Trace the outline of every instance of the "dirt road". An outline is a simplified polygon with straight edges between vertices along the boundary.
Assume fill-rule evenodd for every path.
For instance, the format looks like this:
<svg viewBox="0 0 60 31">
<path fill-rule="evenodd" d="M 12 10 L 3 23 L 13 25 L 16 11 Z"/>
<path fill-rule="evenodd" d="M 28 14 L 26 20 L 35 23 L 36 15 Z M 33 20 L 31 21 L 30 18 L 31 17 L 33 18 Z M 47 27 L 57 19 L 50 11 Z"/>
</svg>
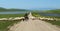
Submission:
<svg viewBox="0 0 60 31">
<path fill-rule="evenodd" d="M 31 16 L 32 17 L 34 16 L 31 15 L 30 17 L 31 12 L 30 15 L 29 13 L 30 19 L 26 21 L 22 21 L 16 24 L 11 27 L 10 27 L 9 31 L 60 31 L 56 26 L 52 25 L 51 24 L 44 21 L 38 20 L 39 19 L 32 20 Z"/>
</svg>

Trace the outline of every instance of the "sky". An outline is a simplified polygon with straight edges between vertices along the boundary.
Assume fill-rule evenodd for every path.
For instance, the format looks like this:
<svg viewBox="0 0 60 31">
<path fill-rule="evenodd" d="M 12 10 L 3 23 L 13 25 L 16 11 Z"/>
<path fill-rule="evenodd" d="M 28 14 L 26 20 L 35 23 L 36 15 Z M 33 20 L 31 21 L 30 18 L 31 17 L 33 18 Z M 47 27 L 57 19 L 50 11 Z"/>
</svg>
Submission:
<svg viewBox="0 0 60 31">
<path fill-rule="evenodd" d="M 26 9 L 39 8 L 55 8 L 60 9 L 60 0 L 0 0 L 0 7 L 9 8 L 17 8 L 22 9 Z"/>
</svg>

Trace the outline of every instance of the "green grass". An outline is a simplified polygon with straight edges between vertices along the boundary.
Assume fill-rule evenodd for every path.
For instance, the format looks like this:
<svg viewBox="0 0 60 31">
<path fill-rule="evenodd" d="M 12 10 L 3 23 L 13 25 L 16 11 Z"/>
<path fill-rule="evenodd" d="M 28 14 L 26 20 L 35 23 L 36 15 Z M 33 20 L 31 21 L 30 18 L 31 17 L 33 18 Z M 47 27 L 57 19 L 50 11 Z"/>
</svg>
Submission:
<svg viewBox="0 0 60 31">
<path fill-rule="evenodd" d="M 60 21 L 46 21 L 54 25 L 56 25 L 60 26 Z"/>
<path fill-rule="evenodd" d="M 6 27 L 13 25 L 15 23 L 20 22 L 18 21 L 0 21 L 0 31 L 7 31 L 9 29 Z"/>
<path fill-rule="evenodd" d="M 0 18 L 4 18 L 15 17 L 20 17 L 25 15 L 23 14 L 0 14 Z"/>
</svg>

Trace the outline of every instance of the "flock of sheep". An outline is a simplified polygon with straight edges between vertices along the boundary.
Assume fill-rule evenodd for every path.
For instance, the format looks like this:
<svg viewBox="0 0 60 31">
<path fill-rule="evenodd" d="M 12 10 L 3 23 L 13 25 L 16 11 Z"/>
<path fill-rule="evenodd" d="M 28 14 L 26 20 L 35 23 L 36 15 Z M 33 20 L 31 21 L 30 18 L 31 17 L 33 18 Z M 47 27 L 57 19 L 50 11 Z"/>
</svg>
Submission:
<svg viewBox="0 0 60 31">
<path fill-rule="evenodd" d="M 0 18 L 0 21 L 4 20 L 2 21 L 7 20 L 20 20 L 24 18 L 25 17 L 17 17 L 13 18 L 15 17 L 11 17 L 9 18 Z"/>
<path fill-rule="evenodd" d="M 32 19 L 37 19 L 45 21 L 59 21 L 60 19 L 53 18 L 49 18 L 41 17 L 37 17 L 39 18 L 34 18 Z M 17 17 L 13 18 L 15 17 L 11 17 L 9 18 L 0 18 L 0 21 L 4 20 L 2 21 L 7 20 L 23 20 L 25 18 L 23 17 Z"/>
<path fill-rule="evenodd" d="M 55 18 L 51 18 L 41 17 L 37 17 L 41 20 L 46 21 L 59 21 L 60 19 Z"/>
</svg>

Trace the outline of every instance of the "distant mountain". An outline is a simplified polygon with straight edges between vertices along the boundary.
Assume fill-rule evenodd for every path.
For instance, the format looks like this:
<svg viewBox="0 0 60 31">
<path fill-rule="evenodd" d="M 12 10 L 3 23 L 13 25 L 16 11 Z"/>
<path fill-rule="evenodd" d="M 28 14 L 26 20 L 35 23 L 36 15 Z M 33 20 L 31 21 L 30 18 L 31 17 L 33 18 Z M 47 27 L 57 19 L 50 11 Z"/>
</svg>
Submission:
<svg viewBox="0 0 60 31">
<path fill-rule="evenodd" d="M 15 8 L 8 9 L 0 7 L 0 12 L 5 11 L 29 11 L 25 9 L 13 9 Z"/>
<path fill-rule="evenodd" d="M 57 8 L 33 8 L 30 10 L 52 10 Z"/>
</svg>

